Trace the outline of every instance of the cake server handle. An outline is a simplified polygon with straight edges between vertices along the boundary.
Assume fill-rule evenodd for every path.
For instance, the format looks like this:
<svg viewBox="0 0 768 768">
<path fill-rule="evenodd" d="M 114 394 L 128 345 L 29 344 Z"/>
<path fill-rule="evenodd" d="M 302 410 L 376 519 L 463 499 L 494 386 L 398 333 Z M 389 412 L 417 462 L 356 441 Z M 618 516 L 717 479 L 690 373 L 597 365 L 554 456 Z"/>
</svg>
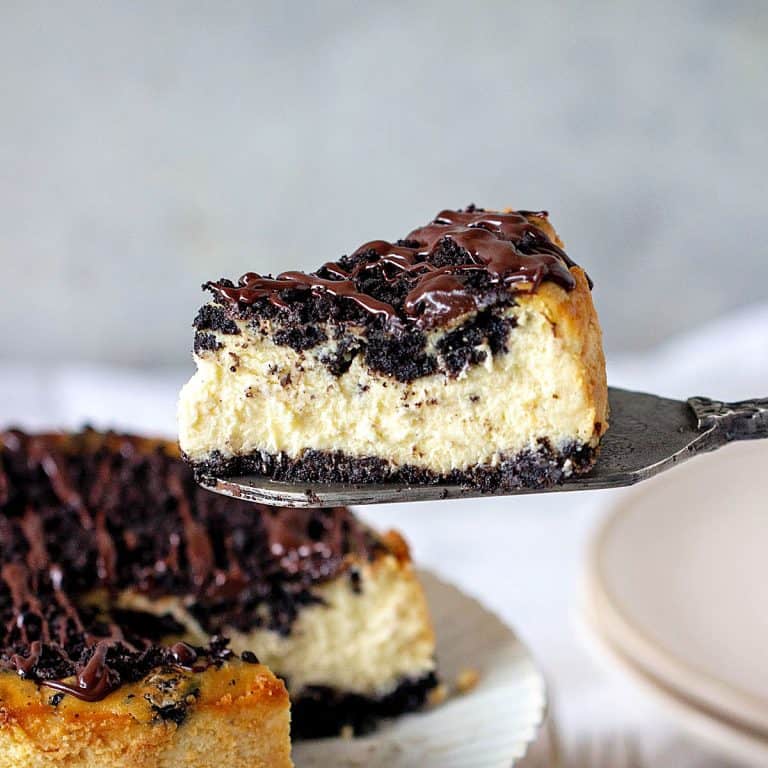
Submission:
<svg viewBox="0 0 768 768">
<path fill-rule="evenodd" d="M 724 436 L 726 442 L 744 440 L 768 438 L 768 398 L 754 399 L 732 402 L 725 402 L 699 396 L 688 398 L 688 403 L 697 417 L 699 430 L 709 430 L 714 428 Z"/>
</svg>

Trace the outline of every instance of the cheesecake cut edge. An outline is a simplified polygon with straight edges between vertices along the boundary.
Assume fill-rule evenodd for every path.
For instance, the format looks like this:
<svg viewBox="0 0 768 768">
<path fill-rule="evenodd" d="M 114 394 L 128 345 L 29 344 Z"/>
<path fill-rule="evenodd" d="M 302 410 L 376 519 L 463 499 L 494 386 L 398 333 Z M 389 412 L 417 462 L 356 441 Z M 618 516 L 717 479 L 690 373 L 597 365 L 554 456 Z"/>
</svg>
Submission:
<svg viewBox="0 0 768 768">
<path fill-rule="evenodd" d="M 251 651 L 274 673 L 286 682 L 292 701 L 292 737 L 311 738 L 337 735 L 347 725 L 357 733 L 366 732 L 379 719 L 421 709 L 437 683 L 434 631 L 424 591 L 411 560 L 407 544 L 397 531 L 388 531 L 380 535 L 386 549 L 372 561 L 350 554 L 344 570 L 337 576 L 314 587 L 317 603 L 303 607 L 287 636 L 266 628 L 239 629 L 222 627 L 234 652 Z M 117 597 L 117 607 L 172 615 L 187 631 L 172 640 L 183 640 L 192 644 L 207 641 L 208 637 L 177 596 L 152 600 L 126 590 Z"/>
<path fill-rule="evenodd" d="M 542 325 L 531 337 L 528 356 L 535 364 L 538 345 L 550 350 L 550 364 L 531 385 L 544 389 L 543 396 L 566 396 L 570 405 L 560 409 L 570 421 L 558 432 L 556 417 L 546 429 L 532 428 L 510 443 L 491 443 L 485 456 L 479 448 L 491 441 L 473 426 L 471 415 L 460 420 L 472 397 L 494 397 L 493 388 L 505 387 L 514 392 L 515 380 L 508 381 L 475 364 L 455 380 L 439 374 L 403 383 L 366 369 L 357 357 L 346 373 L 334 378 L 319 361 L 323 350 L 298 351 L 273 344 L 267 335 L 250 335 L 245 327 L 238 335 L 217 334 L 218 350 L 201 350 L 196 356 L 198 370 L 182 391 L 179 405 L 180 449 L 199 475 L 228 476 L 254 473 L 288 481 L 368 483 L 394 481 L 418 483 L 459 483 L 490 490 L 500 487 L 536 487 L 554 484 L 571 474 L 587 471 L 596 460 L 598 444 L 608 425 L 607 386 L 600 328 L 585 275 L 579 267 L 572 268 L 577 287 L 571 292 L 546 282 L 535 293 L 518 295 L 510 315 Z M 454 441 L 435 462 L 416 454 L 431 438 L 435 444 L 454 430 Z M 415 437 L 395 455 L 386 434 L 401 434 L 411 428 Z M 355 399 L 360 388 L 382 419 L 365 424 L 365 401 Z M 514 355 L 526 331 L 519 326 L 510 330 L 508 355 Z M 452 413 L 433 404 L 435 392 L 442 393 L 453 392 Z M 436 434 L 412 426 L 418 408 L 423 409 L 422 425 L 431 425 Z M 500 408 L 490 402 L 483 415 L 492 422 Z M 325 422 L 329 423 L 320 440 L 311 441 Z M 354 445 L 356 433 L 371 431 Z M 401 401 L 415 409 L 409 414 L 402 409 Z M 546 415 L 548 402 L 536 406 Z M 525 418 L 524 401 L 517 410 Z M 321 425 L 311 423 L 319 413 Z"/>
</svg>

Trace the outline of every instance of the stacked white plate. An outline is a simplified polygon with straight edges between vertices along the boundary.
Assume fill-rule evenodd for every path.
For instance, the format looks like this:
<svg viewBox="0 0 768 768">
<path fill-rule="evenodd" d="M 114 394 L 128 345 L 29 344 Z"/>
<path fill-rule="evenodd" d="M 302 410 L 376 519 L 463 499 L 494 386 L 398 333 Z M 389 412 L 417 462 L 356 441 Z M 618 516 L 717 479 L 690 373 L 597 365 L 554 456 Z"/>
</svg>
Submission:
<svg viewBox="0 0 768 768">
<path fill-rule="evenodd" d="M 758 441 L 730 447 L 699 459 L 643 485 L 626 495 L 594 536 L 587 561 L 584 605 L 587 621 L 604 652 L 662 703 L 686 728 L 729 755 L 761 766 L 768 765 L 768 444 Z"/>
</svg>

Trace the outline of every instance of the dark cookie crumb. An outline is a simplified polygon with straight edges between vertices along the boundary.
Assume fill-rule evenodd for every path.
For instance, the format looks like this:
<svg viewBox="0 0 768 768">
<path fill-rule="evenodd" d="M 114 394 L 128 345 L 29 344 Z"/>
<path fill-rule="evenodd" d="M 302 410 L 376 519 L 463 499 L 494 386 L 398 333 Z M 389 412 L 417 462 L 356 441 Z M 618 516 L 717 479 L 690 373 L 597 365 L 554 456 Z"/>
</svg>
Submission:
<svg viewBox="0 0 768 768">
<path fill-rule="evenodd" d="M 365 337 L 346 332 L 344 325 L 336 326 L 332 333 L 337 342 L 336 351 L 324 353 L 319 359 L 335 377 L 346 373 L 357 356 L 362 354 L 367 367 L 374 371 L 394 378 L 404 383 L 442 371 L 454 377 L 468 366 L 483 363 L 488 353 L 479 347 L 486 345 L 494 355 L 508 351 L 508 339 L 516 323 L 502 314 L 510 305 L 509 301 L 477 313 L 458 328 L 444 335 L 437 344 L 439 358 L 426 353 L 426 334 L 414 329 L 410 334 L 398 334 L 372 324 Z M 289 322 L 284 328 L 273 335 L 274 343 L 291 347 L 298 352 L 310 349 L 326 340 L 327 334 L 314 325 L 293 325 Z"/>
<path fill-rule="evenodd" d="M 401 382 L 406 382 L 435 373 L 437 369 L 437 362 L 434 357 L 427 355 L 425 351 L 426 337 L 423 333 L 416 331 L 402 337 L 398 337 L 381 329 L 370 328 L 365 353 L 365 363 L 373 370 L 391 376 Z"/>
<path fill-rule="evenodd" d="M 297 352 L 299 352 L 310 349 L 327 340 L 327 335 L 318 327 L 311 325 L 289 327 L 276 332 L 273 337 L 273 342 L 278 345 L 288 346 Z"/>
<path fill-rule="evenodd" d="M 515 322 L 511 319 L 499 316 L 490 310 L 485 310 L 443 337 L 436 345 L 450 374 L 457 375 L 467 366 L 484 362 L 487 356 L 486 352 L 478 347 L 487 344 L 493 354 L 508 352 L 507 341 Z"/>
<path fill-rule="evenodd" d="M 218 341 L 212 333 L 202 332 L 195 332 L 194 341 L 194 352 L 198 355 L 205 351 L 216 351 L 222 348 L 223 344 Z"/>
<path fill-rule="evenodd" d="M 189 707 L 186 702 L 176 702 L 176 703 L 165 705 L 160 707 L 151 705 L 157 719 L 174 723 L 178 726 L 182 725 L 186 719 Z"/>
<path fill-rule="evenodd" d="M 357 568 L 352 568 L 349 572 L 349 579 L 352 590 L 355 594 L 362 594 L 362 578 L 360 573 Z"/>
<path fill-rule="evenodd" d="M 291 736 L 295 739 L 306 739 L 336 736 L 345 728 L 351 728 L 355 735 L 362 735 L 374 730 L 379 720 L 418 710 L 425 705 L 429 691 L 437 686 L 437 678 L 433 672 L 418 679 L 405 679 L 388 695 L 379 699 L 344 693 L 324 686 L 310 686 L 304 689 L 299 697 L 292 702 L 291 713 Z"/>
<path fill-rule="evenodd" d="M 236 335 L 240 334 L 240 330 L 234 320 L 228 316 L 225 307 L 219 304 L 205 304 L 199 311 L 193 323 L 194 328 L 200 331 L 206 330 L 215 331 L 230 335 Z"/>
<path fill-rule="evenodd" d="M 352 336 L 342 336 L 334 353 L 329 353 L 321 357 L 321 361 L 329 370 L 335 376 L 340 376 L 347 372 L 352 364 L 356 356 L 360 353 L 364 346 L 359 339 Z"/>
<path fill-rule="evenodd" d="M 527 450 L 516 455 L 503 457 L 496 465 L 477 465 L 467 470 L 455 470 L 444 475 L 411 465 L 405 465 L 393 470 L 388 461 L 379 457 L 351 457 L 341 452 L 326 452 L 307 449 L 298 459 L 262 452 L 245 456 L 226 458 L 214 451 L 206 461 L 192 464 L 197 478 L 238 476 L 252 473 L 266 476 L 278 481 L 321 483 L 379 483 L 398 482 L 419 485 L 451 484 L 474 488 L 484 492 L 525 488 L 546 488 L 562 483 L 566 478 L 564 466 L 570 460 L 573 473 L 581 474 L 591 469 L 596 459 L 597 449 L 587 445 L 572 444 L 560 450 L 555 450 L 548 440 L 540 440 L 537 450 Z"/>
</svg>

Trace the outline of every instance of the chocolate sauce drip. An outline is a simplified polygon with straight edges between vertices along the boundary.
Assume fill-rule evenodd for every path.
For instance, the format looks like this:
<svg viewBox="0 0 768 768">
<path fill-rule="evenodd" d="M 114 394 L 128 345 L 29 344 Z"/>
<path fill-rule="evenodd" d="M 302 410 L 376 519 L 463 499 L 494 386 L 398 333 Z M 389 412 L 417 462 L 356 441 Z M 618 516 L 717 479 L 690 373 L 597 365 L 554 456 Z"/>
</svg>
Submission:
<svg viewBox="0 0 768 768">
<path fill-rule="evenodd" d="M 68 683 L 57 680 L 43 680 L 42 684 L 55 690 L 70 694 L 84 701 L 93 702 L 103 699 L 120 685 L 120 679 L 116 672 L 110 668 L 107 662 L 107 654 L 111 644 L 105 641 L 100 641 L 95 645 L 93 653 L 87 663 L 75 674 L 75 683 Z"/>
<path fill-rule="evenodd" d="M 185 642 L 178 642 L 171 646 L 171 652 L 174 658 L 180 666 L 191 669 L 198 659 L 198 655 L 194 648 Z"/>
<path fill-rule="evenodd" d="M 139 680 L 157 666 L 202 669 L 231 655 L 221 640 L 203 649 L 179 642 L 167 648 L 158 641 L 184 631 L 172 618 L 139 611 L 109 610 L 110 596 L 121 590 L 135 590 L 151 599 L 169 594 L 181 596 L 204 629 L 214 636 L 228 627 L 247 630 L 261 625 L 287 634 L 301 607 L 315 601 L 313 586 L 343 570 L 348 553 L 372 557 L 380 544 L 344 509 L 280 511 L 212 495 L 196 486 L 191 471 L 165 445 L 120 435 L 27 436 L 18 431 L 0 432 L 0 667 L 86 701 L 98 701 L 125 682 Z"/>
<path fill-rule="evenodd" d="M 210 283 L 222 296 L 234 302 L 249 304 L 260 298 L 268 298 L 271 303 L 279 307 L 288 308 L 287 302 L 280 297 L 280 292 L 301 289 L 316 292 L 326 292 L 333 296 L 350 299 L 372 314 L 382 315 L 388 317 L 394 317 L 394 310 L 392 306 L 360 292 L 352 279 L 331 280 L 322 278 L 310 273 L 291 271 L 282 273 L 276 278 L 263 277 L 256 273 L 248 272 L 240 278 L 240 287 L 236 288 L 218 284 Z"/>
<path fill-rule="evenodd" d="M 207 531 L 203 524 L 195 518 L 184 485 L 184 475 L 188 474 L 186 468 L 179 464 L 174 464 L 170 468 L 167 478 L 168 487 L 177 505 L 178 514 L 181 519 L 185 542 L 189 571 L 193 584 L 198 588 L 207 582 L 214 566 L 212 545 Z M 178 563 L 175 548 L 171 566 L 178 571 Z"/>
<path fill-rule="evenodd" d="M 278 309 L 289 310 L 308 296 L 328 296 L 353 303 L 370 315 L 383 318 L 390 329 L 397 330 L 412 324 L 422 329 L 441 325 L 460 315 L 488 306 L 489 302 L 508 301 L 514 293 L 536 291 L 544 280 L 551 281 L 570 291 L 576 286 L 570 268 L 576 265 L 550 238 L 542 225 L 547 212 L 489 212 L 471 206 L 465 210 L 443 210 L 428 225 L 412 231 L 405 240 L 394 243 L 382 240 L 368 242 L 340 261 L 327 263 L 315 273 L 285 272 L 274 278 L 251 272 L 242 276 L 236 286 L 227 281 L 211 282 L 205 285 L 225 301 L 244 308 L 264 300 Z"/>
</svg>

